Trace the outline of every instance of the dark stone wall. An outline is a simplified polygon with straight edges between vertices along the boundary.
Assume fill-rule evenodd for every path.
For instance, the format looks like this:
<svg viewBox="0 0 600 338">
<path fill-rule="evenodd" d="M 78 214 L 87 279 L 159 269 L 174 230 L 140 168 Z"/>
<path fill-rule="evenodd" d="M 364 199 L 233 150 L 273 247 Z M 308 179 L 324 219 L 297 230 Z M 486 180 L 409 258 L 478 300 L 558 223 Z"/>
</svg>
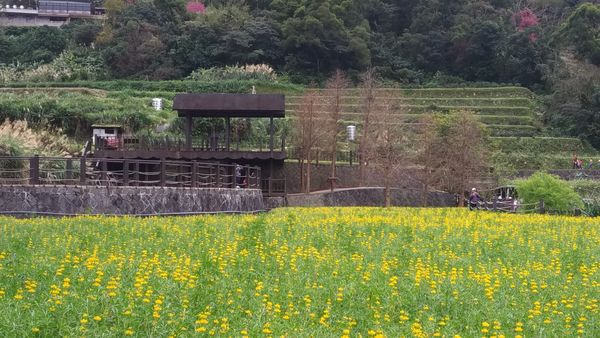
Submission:
<svg viewBox="0 0 600 338">
<path fill-rule="evenodd" d="M 277 208 L 285 207 L 287 203 L 286 201 L 286 197 L 280 196 L 282 197 L 264 197 L 263 199 L 265 207 L 265 209 L 269 210 Z"/>
<path fill-rule="evenodd" d="M 188 188 L 160 187 L 108 187 L 82 186 L 0 186 L 0 212 L 78 214 L 122 214 L 145 215 L 177 213 L 230 212 L 252 212 L 264 210 L 262 192 L 257 189 Z"/>
<path fill-rule="evenodd" d="M 303 206 L 307 207 L 312 206 L 316 207 L 323 206 L 384 206 L 384 188 L 351 188 L 349 189 L 343 189 L 332 192 L 328 191 L 319 192 L 308 194 L 292 194 L 287 196 L 288 206 Z M 391 189 L 391 205 L 396 206 L 416 207 L 423 206 L 421 191 L 405 189 Z M 429 192 L 427 196 L 427 205 L 434 207 L 453 207 L 457 205 L 456 201 L 456 197 L 452 194 L 441 192 Z"/>
</svg>

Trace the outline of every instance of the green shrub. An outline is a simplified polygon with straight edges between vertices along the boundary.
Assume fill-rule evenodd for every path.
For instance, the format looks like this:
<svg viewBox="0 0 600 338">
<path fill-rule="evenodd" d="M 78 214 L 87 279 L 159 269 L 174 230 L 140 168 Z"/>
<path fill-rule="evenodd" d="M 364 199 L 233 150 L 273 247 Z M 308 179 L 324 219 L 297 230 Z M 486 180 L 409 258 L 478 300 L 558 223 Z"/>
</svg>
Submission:
<svg viewBox="0 0 600 338">
<path fill-rule="evenodd" d="M 515 181 L 518 193 L 524 204 L 534 204 L 543 200 L 545 204 L 546 209 L 551 211 L 566 212 L 571 211 L 576 208 L 583 208 L 584 206 L 582 199 L 569 184 L 569 183 L 553 175 L 543 172 L 537 172 L 527 179 Z"/>
<path fill-rule="evenodd" d="M 600 181 L 592 180 L 573 180 L 568 182 L 574 190 L 580 195 L 583 200 L 584 204 L 583 210 L 586 215 L 593 216 L 600 216 Z"/>
<path fill-rule="evenodd" d="M 600 216 L 600 198 L 596 198 L 592 199 L 588 199 L 584 200 L 584 206 L 583 210 L 585 214 L 589 216 L 596 217 Z"/>
<path fill-rule="evenodd" d="M 9 93 L 0 93 L 0 120 L 26 120 L 32 128 L 39 129 L 55 128 L 62 129 L 64 133 L 71 137 L 86 138 L 90 136 L 91 125 L 98 123 L 116 123 L 126 126 L 129 131 L 137 131 L 143 129 L 151 128 L 176 116 L 174 112 L 168 109 L 157 111 L 153 109 L 149 98 L 136 98 L 118 97 L 114 98 L 98 97 L 76 93 L 63 93 L 56 95 L 35 92 L 30 94 L 20 95 Z M 165 108 L 173 104 L 168 100 L 164 100 Z"/>
<path fill-rule="evenodd" d="M 569 181 L 570 186 L 584 199 L 600 199 L 600 181 L 592 180 L 580 179 L 582 180 L 575 180 Z"/>
<path fill-rule="evenodd" d="M 277 81 L 277 75 L 271 67 L 264 64 L 258 65 L 232 66 L 207 68 L 209 69 L 201 68 L 192 72 L 187 79 L 193 80 L 206 81 L 238 80 L 250 80 L 273 81 Z"/>
</svg>

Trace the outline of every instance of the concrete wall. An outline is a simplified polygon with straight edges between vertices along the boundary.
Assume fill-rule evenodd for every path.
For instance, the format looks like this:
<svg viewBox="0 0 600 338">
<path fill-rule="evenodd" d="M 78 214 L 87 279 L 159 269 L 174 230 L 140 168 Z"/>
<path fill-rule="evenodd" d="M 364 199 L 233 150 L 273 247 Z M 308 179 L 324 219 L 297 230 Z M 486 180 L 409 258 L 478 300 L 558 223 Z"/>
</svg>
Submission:
<svg viewBox="0 0 600 338">
<path fill-rule="evenodd" d="M 338 190 L 333 192 L 327 191 L 317 192 L 309 194 L 292 194 L 287 196 L 288 206 L 318 207 L 325 206 L 384 206 L 384 189 L 376 187 L 374 188 L 354 188 Z M 422 196 L 420 191 L 404 189 L 392 189 L 391 196 L 391 204 L 394 206 L 404 206 L 417 207 L 422 206 Z M 453 207 L 457 205 L 455 196 L 451 194 L 440 192 L 429 192 L 427 198 L 427 205 L 434 207 Z"/>
<path fill-rule="evenodd" d="M 46 17 L 30 16 L 4 16 L 0 13 L 0 26 L 30 27 L 35 27 L 48 26 L 59 27 L 69 22 L 67 21 L 53 21 Z"/>
<path fill-rule="evenodd" d="M 68 214 L 139 214 L 147 215 L 154 214 L 200 212 L 250 212 L 259 211 L 264 209 L 262 194 L 260 190 L 254 189 L 189 188 L 157 187 L 113 187 L 75 186 L 0 186 L 0 212 L 14 212 L 18 213 L 32 212 Z"/>
</svg>

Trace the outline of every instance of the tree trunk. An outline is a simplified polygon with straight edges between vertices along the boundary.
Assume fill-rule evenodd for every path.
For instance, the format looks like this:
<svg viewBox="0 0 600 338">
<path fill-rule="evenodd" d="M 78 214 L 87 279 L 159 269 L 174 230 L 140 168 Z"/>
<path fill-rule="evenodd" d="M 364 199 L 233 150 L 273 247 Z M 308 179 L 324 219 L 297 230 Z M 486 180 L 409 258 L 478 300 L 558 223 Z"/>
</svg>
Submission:
<svg viewBox="0 0 600 338">
<path fill-rule="evenodd" d="M 304 174 L 304 158 L 303 158 L 299 160 L 300 170 L 300 191 L 304 191 L 305 189 L 305 184 L 306 180 Z"/>
<path fill-rule="evenodd" d="M 336 166 L 335 161 L 332 161 L 331 175 L 330 184 L 331 191 L 333 192 L 335 188 L 336 180 Z"/>
<path fill-rule="evenodd" d="M 385 207 L 388 208 L 391 206 L 391 193 L 390 189 L 391 183 L 391 163 L 388 163 L 388 164 L 385 169 L 385 178 L 384 176 L 385 182 L 384 196 L 385 202 Z"/>
<path fill-rule="evenodd" d="M 428 205 L 428 187 L 427 183 L 423 183 L 423 188 L 421 194 L 421 204 L 423 207 L 427 207 Z"/>
<path fill-rule="evenodd" d="M 391 206 L 391 191 L 389 183 L 385 185 L 385 207 L 388 208 Z"/>
<path fill-rule="evenodd" d="M 306 163 L 307 163 L 306 174 L 307 174 L 306 183 L 306 193 L 310 193 L 311 185 L 311 165 L 310 150 L 309 150 Z"/>
</svg>

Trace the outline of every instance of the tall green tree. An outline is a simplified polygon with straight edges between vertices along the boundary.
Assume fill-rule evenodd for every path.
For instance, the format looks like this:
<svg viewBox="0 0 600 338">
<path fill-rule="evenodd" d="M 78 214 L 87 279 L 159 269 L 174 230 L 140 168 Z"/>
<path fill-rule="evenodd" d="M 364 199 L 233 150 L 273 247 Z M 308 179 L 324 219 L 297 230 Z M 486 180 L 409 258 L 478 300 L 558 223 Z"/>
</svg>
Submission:
<svg viewBox="0 0 600 338">
<path fill-rule="evenodd" d="M 595 65 L 600 65 L 600 4 L 584 3 L 577 8 L 567 19 L 561 26 L 558 32 L 557 36 L 563 44 L 572 45 L 575 49 L 580 57 L 587 59 Z"/>
<path fill-rule="evenodd" d="M 297 9 L 292 16 L 284 19 L 282 23 L 283 43 L 287 71 L 303 73 L 312 72 L 327 74 L 338 68 L 342 69 L 359 70 L 364 69 L 371 63 L 371 57 L 367 42 L 368 43 L 370 29 L 366 21 L 354 26 L 359 20 L 348 12 L 354 12 L 353 6 L 357 1 L 308 1 Z"/>
</svg>

